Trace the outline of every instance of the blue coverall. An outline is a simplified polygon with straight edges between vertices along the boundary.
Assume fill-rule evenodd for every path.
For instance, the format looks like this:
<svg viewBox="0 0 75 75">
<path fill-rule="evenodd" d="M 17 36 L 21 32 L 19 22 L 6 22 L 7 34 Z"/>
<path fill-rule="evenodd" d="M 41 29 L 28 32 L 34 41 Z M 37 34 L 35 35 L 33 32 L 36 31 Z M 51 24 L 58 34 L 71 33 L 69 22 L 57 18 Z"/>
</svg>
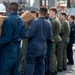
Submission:
<svg viewBox="0 0 75 75">
<path fill-rule="evenodd" d="M 75 22 L 71 22 L 73 23 L 70 23 L 71 29 L 70 35 L 70 39 L 67 49 L 67 53 L 68 63 L 70 64 L 74 64 L 73 56 L 73 52 L 72 47 L 75 42 Z"/>
<path fill-rule="evenodd" d="M 46 39 L 49 39 L 49 41 L 52 37 L 52 28 L 49 22 L 44 18 L 40 17 L 41 18 L 38 18 L 34 20 L 31 22 L 29 27 L 25 34 L 25 37 L 29 38 L 27 49 L 26 54 L 25 68 L 24 71 L 25 72 L 24 75 L 44 75 L 45 71 L 45 66 L 44 61 L 46 54 L 47 50 L 47 46 Z"/>
<path fill-rule="evenodd" d="M 25 25 L 24 21 L 20 18 L 17 12 L 13 12 L 13 14 L 12 12 L 6 20 L 5 19 L 3 30 L 2 36 L 0 40 L 0 50 L 1 52 L 0 65 L 1 63 L 0 68 L 0 75 L 20 75 L 19 70 L 19 63 L 20 49 L 20 44 L 21 40 L 25 34 Z"/>
</svg>

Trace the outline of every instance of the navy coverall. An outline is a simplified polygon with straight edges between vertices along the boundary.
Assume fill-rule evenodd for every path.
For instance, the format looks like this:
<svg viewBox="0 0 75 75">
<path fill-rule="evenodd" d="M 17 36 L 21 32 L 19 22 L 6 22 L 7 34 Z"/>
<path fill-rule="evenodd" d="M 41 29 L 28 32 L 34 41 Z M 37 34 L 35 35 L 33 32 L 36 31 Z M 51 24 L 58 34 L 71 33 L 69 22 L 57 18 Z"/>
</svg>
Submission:
<svg viewBox="0 0 75 75">
<path fill-rule="evenodd" d="M 67 48 L 67 53 L 68 63 L 70 64 L 74 64 L 73 56 L 73 52 L 72 48 L 73 44 L 75 41 L 75 22 L 71 22 L 73 23 L 70 23 L 71 29 L 70 35 L 70 39 L 69 44 Z"/>
<path fill-rule="evenodd" d="M 20 49 L 20 44 L 21 40 L 23 37 L 25 33 L 25 24 L 23 20 L 21 19 L 17 13 L 18 12 L 13 12 L 13 14 L 12 12 L 6 20 L 5 19 L 3 30 L 2 36 L 0 40 L 0 50 L 1 52 L 0 65 L 1 63 L 0 68 L 0 75 L 20 75 L 19 70 L 19 63 Z"/>
<path fill-rule="evenodd" d="M 27 49 L 26 54 L 25 69 L 24 68 L 25 75 L 44 75 L 45 71 L 45 68 L 44 59 L 46 55 L 47 50 L 47 46 L 46 39 L 50 40 L 52 37 L 52 28 L 49 22 L 44 18 L 40 17 L 41 18 L 38 18 L 34 20 L 31 22 L 29 27 L 25 34 L 25 37 L 29 38 Z"/>
</svg>

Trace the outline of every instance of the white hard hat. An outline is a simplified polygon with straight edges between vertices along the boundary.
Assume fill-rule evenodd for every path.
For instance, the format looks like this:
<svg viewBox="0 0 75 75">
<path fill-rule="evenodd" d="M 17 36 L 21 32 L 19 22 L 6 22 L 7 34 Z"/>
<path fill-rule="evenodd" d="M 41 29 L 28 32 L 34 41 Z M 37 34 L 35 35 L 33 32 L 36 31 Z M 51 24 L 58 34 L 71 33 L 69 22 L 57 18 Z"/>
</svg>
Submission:
<svg viewBox="0 0 75 75">
<path fill-rule="evenodd" d="M 6 7 L 2 4 L 0 4 L 0 12 L 5 13 L 6 13 Z"/>
</svg>

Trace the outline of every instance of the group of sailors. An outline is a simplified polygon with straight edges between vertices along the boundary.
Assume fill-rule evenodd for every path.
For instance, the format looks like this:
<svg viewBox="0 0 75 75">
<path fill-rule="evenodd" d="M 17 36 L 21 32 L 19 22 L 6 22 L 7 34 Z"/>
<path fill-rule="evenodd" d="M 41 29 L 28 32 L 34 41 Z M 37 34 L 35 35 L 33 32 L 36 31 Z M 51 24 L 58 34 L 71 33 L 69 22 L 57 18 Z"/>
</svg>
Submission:
<svg viewBox="0 0 75 75">
<path fill-rule="evenodd" d="M 31 15 L 32 13 L 36 18 L 30 22 L 29 26 L 30 27 L 26 28 L 26 24 L 22 18 L 20 16 L 17 11 L 18 11 L 18 4 L 14 2 L 12 2 L 11 4 L 10 2 L 9 10 L 10 14 L 5 20 L 3 25 L 2 34 L 0 40 L 0 75 L 55 75 L 58 73 L 56 72 L 61 72 L 67 70 L 67 64 L 70 65 L 74 65 L 73 54 L 72 46 L 73 46 L 75 39 L 75 24 L 74 19 L 75 21 L 75 16 L 73 15 L 69 15 L 67 18 L 67 13 L 65 11 L 61 11 L 59 14 L 59 17 L 57 17 L 57 15 L 58 13 L 56 8 L 55 7 L 51 7 L 49 10 L 45 7 L 41 7 L 38 12 L 34 11 L 35 10 L 31 11 Z M 4 5 L 2 4 L 0 4 L 0 15 L 3 16 L 5 15 L 6 9 Z M 22 42 L 22 40 L 23 41 L 23 45 Z M 21 46 L 22 43 L 22 47 Z M 68 58 L 68 62 L 67 60 Z"/>
</svg>

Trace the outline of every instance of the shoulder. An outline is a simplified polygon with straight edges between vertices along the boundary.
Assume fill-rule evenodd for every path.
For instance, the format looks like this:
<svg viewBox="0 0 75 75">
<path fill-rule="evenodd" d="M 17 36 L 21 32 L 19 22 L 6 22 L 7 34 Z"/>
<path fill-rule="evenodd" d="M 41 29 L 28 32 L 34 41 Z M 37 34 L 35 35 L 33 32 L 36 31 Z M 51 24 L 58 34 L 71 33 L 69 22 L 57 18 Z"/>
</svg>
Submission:
<svg viewBox="0 0 75 75">
<path fill-rule="evenodd" d="M 41 18 L 36 18 L 32 21 L 38 23 L 41 21 Z"/>
<path fill-rule="evenodd" d="M 46 23 L 52 26 L 50 22 L 47 20 L 44 21 L 48 22 Z"/>
<path fill-rule="evenodd" d="M 52 27 L 52 24 L 46 19 L 44 19 L 45 25 L 49 27 Z"/>
<path fill-rule="evenodd" d="M 52 23 L 53 27 L 60 27 L 60 22 L 57 18 L 53 20 Z"/>
<path fill-rule="evenodd" d="M 74 26 L 75 26 L 75 22 L 74 22 L 72 23 L 70 24 Z"/>
<path fill-rule="evenodd" d="M 67 20 L 63 22 L 62 25 L 63 26 L 66 28 L 67 29 L 65 30 L 70 29 L 70 25 L 68 21 Z"/>
<path fill-rule="evenodd" d="M 11 20 L 8 16 L 4 21 L 4 23 L 11 22 Z"/>
<path fill-rule="evenodd" d="M 46 19 L 42 19 L 42 20 L 39 18 L 37 18 L 33 20 L 34 23 L 41 24 L 43 21 L 45 25 L 48 26 L 52 26 L 50 22 Z"/>
<path fill-rule="evenodd" d="M 3 25 L 4 23 L 3 27 L 5 28 L 6 27 L 10 28 L 12 26 L 11 23 L 10 18 L 8 16 L 4 21 Z"/>
<path fill-rule="evenodd" d="M 29 26 L 32 27 L 32 26 L 36 27 L 36 23 L 35 25 L 36 21 L 36 19 L 34 19 L 30 22 Z"/>
<path fill-rule="evenodd" d="M 20 22 L 25 23 L 25 21 L 19 16 L 18 18 Z"/>
<path fill-rule="evenodd" d="M 34 19 L 30 22 L 33 23 L 35 24 L 37 22 L 37 18 L 35 19 Z"/>
<path fill-rule="evenodd" d="M 67 25 L 69 25 L 69 22 L 66 20 L 65 20 L 61 23 L 66 26 Z"/>
<path fill-rule="evenodd" d="M 58 18 L 56 18 L 52 20 L 52 23 L 59 24 L 60 24 L 60 20 L 59 22 Z"/>
</svg>

